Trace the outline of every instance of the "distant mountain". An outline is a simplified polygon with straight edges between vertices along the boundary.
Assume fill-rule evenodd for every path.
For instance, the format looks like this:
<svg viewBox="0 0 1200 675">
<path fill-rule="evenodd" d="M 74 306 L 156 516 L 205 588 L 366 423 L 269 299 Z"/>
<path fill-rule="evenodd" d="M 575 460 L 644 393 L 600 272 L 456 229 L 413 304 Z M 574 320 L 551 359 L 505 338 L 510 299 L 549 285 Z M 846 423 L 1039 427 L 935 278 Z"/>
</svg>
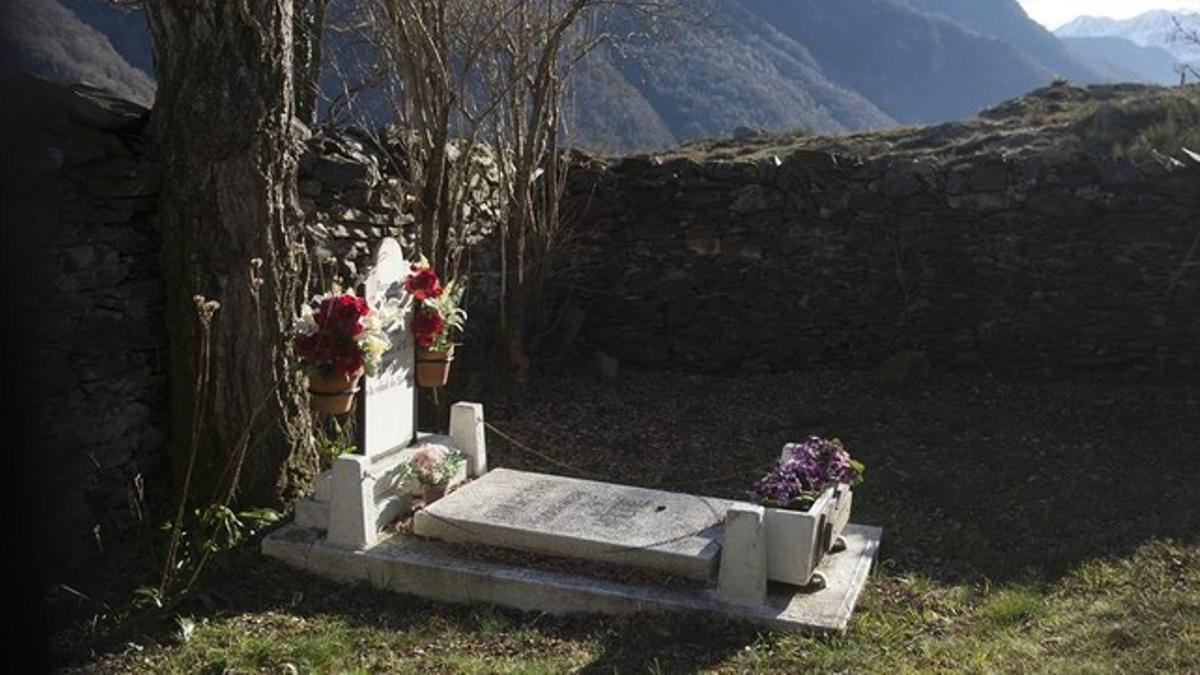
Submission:
<svg viewBox="0 0 1200 675">
<path fill-rule="evenodd" d="M 746 6 L 786 35 L 805 46 L 833 80 L 852 87 L 902 123 L 920 123 L 942 121 L 971 116 L 984 107 L 1050 82 L 1054 74 L 1030 55 L 1005 42 L 971 30 L 944 15 L 915 10 L 910 4 L 883 0 L 743 0 Z"/>
<path fill-rule="evenodd" d="M 1174 69 L 1178 59 L 1170 52 L 1161 47 L 1147 47 L 1136 44 L 1125 38 L 1107 36 L 1103 37 L 1062 37 L 1062 41 L 1073 50 L 1107 64 L 1119 74 L 1118 80 L 1137 81 L 1160 84 L 1173 84 L 1180 80 Z"/>
<path fill-rule="evenodd" d="M 1060 37 L 1121 37 L 1143 47 L 1160 47 L 1169 51 L 1181 62 L 1200 61 L 1200 46 L 1178 39 L 1176 26 L 1173 19 L 1177 19 L 1186 30 L 1200 32 L 1200 13 L 1176 12 L 1154 10 L 1126 20 L 1087 16 L 1080 17 L 1054 31 Z"/>
<path fill-rule="evenodd" d="M 1099 83 L 1113 80 L 1117 74 L 1109 67 L 1072 51 L 1043 26 L 1030 19 L 1017 0 L 902 0 L 907 4 L 915 8 L 947 17 L 976 33 L 1001 40 L 1027 54 L 1049 72 L 1078 83 Z"/>
<path fill-rule="evenodd" d="M 1080 84 L 1135 80 L 1167 83 L 1163 48 L 1200 59 L 1200 50 L 1168 42 L 1174 28 L 1168 13 L 1151 13 L 1127 22 L 1082 18 L 1061 29 L 1062 40 L 1030 19 L 1015 0 L 718 0 L 711 20 L 677 27 L 671 41 L 609 46 L 596 50 L 577 70 L 568 106 L 569 137 L 576 144 L 612 152 L 659 149 L 701 137 L 722 136 L 744 127 L 771 132 L 839 132 L 960 119 L 1061 77 Z M 61 81 L 88 81 L 143 103 L 151 102 L 154 87 L 152 49 L 144 18 L 139 11 L 117 8 L 101 0 L 4 0 L 12 19 L 0 26 L 0 39 L 19 55 L 18 66 Z M 342 60 L 352 54 L 373 64 L 354 33 L 331 31 L 326 53 L 340 68 L 328 68 L 321 87 L 333 97 L 342 88 L 335 72 L 357 72 Z M 389 109 L 379 92 L 368 92 L 355 109 L 358 117 L 374 124 L 389 120 Z M 332 0 L 333 15 L 350 12 L 354 0 Z M 1200 29 L 1200 14 L 1184 17 Z"/>
<path fill-rule="evenodd" d="M 612 121 L 620 122 L 642 111 L 651 117 L 643 128 L 667 130 L 672 142 L 640 147 L 665 147 L 686 140 L 725 134 L 739 126 L 776 132 L 803 129 L 828 133 L 896 125 L 897 120 L 852 88 L 833 82 L 806 48 L 736 2 L 727 2 L 706 27 L 680 26 L 667 44 L 627 45 L 605 49 L 589 60 L 575 85 L 575 106 L 580 122 L 576 139 L 591 147 L 610 145 Z M 606 85 L 603 79 L 621 78 Z"/>
<path fill-rule="evenodd" d="M 116 6 L 104 0 L 56 0 L 71 11 L 81 20 L 107 36 L 118 53 L 132 66 L 152 76 L 155 74 L 151 40 L 145 17 L 139 9 Z"/>
<path fill-rule="evenodd" d="M 4 17 L 0 24 L 0 44 L 7 53 L 6 68 L 30 72 L 53 80 L 65 82 L 84 82 L 105 88 L 119 95 L 144 105 L 152 103 L 155 87 L 153 79 L 145 72 L 131 65 L 115 48 L 107 35 L 84 21 L 56 0 L 5 0 Z"/>
</svg>

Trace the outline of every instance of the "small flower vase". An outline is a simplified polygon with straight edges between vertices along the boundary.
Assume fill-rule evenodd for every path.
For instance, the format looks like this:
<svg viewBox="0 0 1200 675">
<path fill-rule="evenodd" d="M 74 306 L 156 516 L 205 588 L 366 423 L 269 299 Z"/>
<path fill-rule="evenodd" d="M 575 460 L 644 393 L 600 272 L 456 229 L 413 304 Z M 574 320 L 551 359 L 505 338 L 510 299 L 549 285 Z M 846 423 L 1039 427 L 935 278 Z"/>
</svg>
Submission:
<svg viewBox="0 0 1200 675">
<path fill-rule="evenodd" d="M 451 364 L 454 359 L 454 345 L 451 345 L 446 351 L 433 351 L 419 346 L 416 352 L 416 374 L 417 384 L 422 387 L 444 387 L 448 382 Z"/>
<path fill-rule="evenodd" d="M 309 383 L 310 403 L 312 410 L 323 414 L 336 415 L 348 413 L 352 409 L 355 394 L 359 391 L 358 384 L 363 374 L 362 368 L 352 374 L 342 374 L 338 373 L 328 376 L 324 375 L 318 370 L 309 371 L 308 379 Z"/>
<path fill-rule="evenodd" d="M 838 548 L 838 537 L 849 518 L 853 492 L 848 485 L 843 484 L 826 489 L 806 511 L 770 507 L 766 508 L 764 524 L 766 529 L 768 579 L 798 586 L 807 586 L 813 579 L 814 572 L 826 554 L 833 552 Z"/>
<path fill-rule="evenodd" d="M 424 504 L 427 506 L 444 497 L 447 490 L 448 484 L 444 483 L 437 485 L 428 485 L 424 487 L 423 496 Z"/>
</svg>

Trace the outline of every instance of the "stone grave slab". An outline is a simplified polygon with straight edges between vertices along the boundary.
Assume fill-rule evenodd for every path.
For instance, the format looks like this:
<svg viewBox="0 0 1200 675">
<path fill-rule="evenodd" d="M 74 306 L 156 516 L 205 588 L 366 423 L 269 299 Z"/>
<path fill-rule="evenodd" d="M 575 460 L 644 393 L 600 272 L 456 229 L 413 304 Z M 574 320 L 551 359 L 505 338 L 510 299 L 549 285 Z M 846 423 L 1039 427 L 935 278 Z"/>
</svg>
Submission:
<svg viewBox="0 0 1200 675">
<path fill-rule="evenodd" d="M 449 542 L 482 544 L 658 570 L 690 579 L 708 580 L 715 575 L 721 544 L 722 524 L 732 501 L 565 477 L 503 469 L 496 469 L 415 514 L 413 526 L 416 535 Z"/>
</svg>

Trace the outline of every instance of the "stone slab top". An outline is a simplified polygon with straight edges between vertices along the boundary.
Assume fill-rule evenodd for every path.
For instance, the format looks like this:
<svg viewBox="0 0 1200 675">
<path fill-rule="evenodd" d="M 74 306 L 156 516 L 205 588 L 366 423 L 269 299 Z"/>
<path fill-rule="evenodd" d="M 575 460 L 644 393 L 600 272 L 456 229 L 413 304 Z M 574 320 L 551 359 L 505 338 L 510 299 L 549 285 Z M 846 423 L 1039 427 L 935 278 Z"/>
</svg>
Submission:
<svg viewBox="0 0 1200 675">
<path fill-rule="evenodd" d="M 715 575 L 725 514 L 734 501 L 601 482 L 497 468 L 415 514 L 414 531 L 417 535 L 452 542 L 482 544 L 654 569 L 688 578 L 706 580 Z"/>
</svg>

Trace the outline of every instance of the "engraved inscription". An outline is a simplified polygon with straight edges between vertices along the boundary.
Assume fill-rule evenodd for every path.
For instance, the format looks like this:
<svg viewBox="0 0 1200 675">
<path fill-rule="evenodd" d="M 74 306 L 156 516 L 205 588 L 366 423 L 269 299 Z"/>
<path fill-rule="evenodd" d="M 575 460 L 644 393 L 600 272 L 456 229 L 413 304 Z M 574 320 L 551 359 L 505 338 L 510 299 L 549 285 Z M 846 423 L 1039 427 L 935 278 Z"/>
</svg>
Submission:
<svg viewBox="0 0 1200 675">
<path fill-rule="evenodd" d="M 624 528 L 641 513 L 654 510 L 655 501 L 626 495 L 598 495 L 591 491 L 576 488 L 565 490 L 560 485 L 550 481 L 537 481 L 526 485 L 523 489 L 510 493 L 483 513 L 484 518 L 490 521 L 516 525 L 541 530 L 551 530 L 560 524 L 578 525 L 586 523 L 598 528 L 611 530 Z"/>
<path fill-rule="evenodd" d="M 471 541 L 594 560 L 614 561 L 666 571 L 697 579 L 709 579 L 719 552 L 720 524 L 726 509 L 726 501 L 503 469 L 497 469 L 433 505 L 425 518 L 419 513 L 413 526 L 418 534 L 456 541 Z"/>
<path fill-rule="evenodd" d="M 572 507 L 576 505 L 581 501 L 588 498 L 589 494 L 580 490 L 572 490 L 561 496 L 552 500 L 548 503 L 537 510 L 534 522 L 542 522 L 549 523 L 570 512 Z"/>
<path fill-rule="evenodd" d="M 541 480 L 529 484 L 525 489 L 511 493 L 504 499 L 486 511 L 484 515 L 488 519 L 509 522 L 518 522 L 523 521 L 528 512 L 528 508 L 539 500 L 546 487 L 550 485 L 549 481 Z"/>
<path fill-rule="evenodd" d="M 619 526 L 631 520 L 641 511 L 652 504 L 652 500 L 636 499 L 627 496 L 620 496 L 605 508 L 594 516 L 597 523 L 605 527 L 614 527 Z"/>
</svg>

